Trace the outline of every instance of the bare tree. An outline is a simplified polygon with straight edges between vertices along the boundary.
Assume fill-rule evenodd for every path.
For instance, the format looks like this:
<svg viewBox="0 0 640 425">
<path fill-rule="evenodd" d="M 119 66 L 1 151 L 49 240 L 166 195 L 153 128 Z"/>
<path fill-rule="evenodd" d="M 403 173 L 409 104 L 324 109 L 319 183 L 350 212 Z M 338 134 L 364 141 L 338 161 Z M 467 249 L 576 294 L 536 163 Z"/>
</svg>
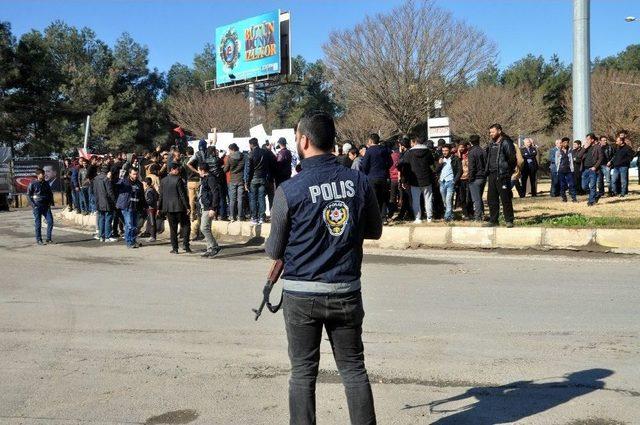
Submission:
<svg viewBox="0 0 640 425">
<path fill-rule="evenodd" d="M 167 99 L 167 103 L 171 117 L 174 121 L 182 127 L 200 135 L 205 135 L 214 127 L 223 132 L 233 132 L 242 135 L 249 134 L 249 102 L 242 94 L 226 91 L 204 92 L 194 89 L 172 95 Z"/>
<path fill-rule="evenodd" d="M 624 129 L 628 131 L 633 141 L 637 143 L 640 136 L 640 71 L 620 71 L 599 69 L 592 75 L 591 88 L 592 128 L 594 132 L 612 137 L 618 129 Z M 565 105 L 568 119 L 565 128 L 571 133 L 572 101 L 571 88 L 565 94 Z"/>
<path fill-rule="evenodd" d="M 450 12 L 436 6 L 434 0 L 409 1 L 387 13 L 365 18 L 363 22 L 349 30 L 332 32 L 327 43 L 323 47 L 331 79 L 340 97 L 348 103 L 369 109 L 395 124 L 400 131 L 408 132 L 419 123 L 425 122 L 435 100 L 443 98 L 474 78 L 477 73 L 491 63 L 495 56 L 496 47 L 483 33 L 463 22 L 454 20 Z"/>
<path fill-rule="evenodd" d="M 396 131 L 396 126 L 385 117 L 378 115 L 369 109 L 353 107 L 348 106 L 345 113 L 336 120 L 336 128 L 339 139 L 343 141 L 350 140 L 360 144 L 364 144 L 370 134 L 374 132 L 379 134 L 383 138 L 390 136 Z"/>
<path fill-rule="evenodd" d="M 448 109 L 453 131 L 460 135 L 479 134 L 484 140 L 488 140 L 488 127 L 494 123 L 500 123 L 506 132 L 513 135 L 522 134 L 530 135 L 542 132 L 547 124 L 547 110 L 543 101 L 543 95 L 541 91 L 532 91 L 521 87 L 515 88 L 488 85 L 482 85 L 470 89 L 460 94 Z"/>
</svg>

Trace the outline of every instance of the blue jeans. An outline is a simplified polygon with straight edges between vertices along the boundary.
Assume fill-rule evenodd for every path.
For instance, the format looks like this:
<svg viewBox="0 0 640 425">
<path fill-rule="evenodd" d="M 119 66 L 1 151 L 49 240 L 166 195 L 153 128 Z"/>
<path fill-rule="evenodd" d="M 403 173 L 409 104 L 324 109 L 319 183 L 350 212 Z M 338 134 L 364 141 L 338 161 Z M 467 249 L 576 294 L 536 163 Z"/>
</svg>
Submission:
<svg viewBox="0 0 640 425">
<path fill-rule="evenodd" d="M 556 170 L 555 164 L 552 164 L 551 169 L 552 167 L 551 176 L 551 180 L 550 195 L 551 197 L 555 197 L 559 195 L 559 186 L 560 186 L 559 182 L 558 173 L 552 170 Z"/>
<path fill-rule="evenodd" d="M 89 208 L 89 212 L 93 213 L 97 211 L 96 201 L 94 193 L 93 188 L 91 185 L 88 189 Z"/>
<path fill-rule="evenodd" d="M 122 214 L 124 218 L 125 227 L 124 232 L 124 236 L 127 246 L 131 246 L 136 243 L 137 225 L 137 217 L 138 215 L 136 210 L 128 209 L 122 209 Z"/>
<path fill-rule="evenodd" d="M 619 178 L 621 182 L 621 188 L 620 195 L 627 195 L 628 191 L 628 171 L 629 167 L 615 167 L 612 174 L 611 181 L 611 192 L 617 195 L 617 183 Z"/>
<path fill-rule="evenodd" d="M 228 218 L 228 194 L 229 189 L 226 180 L 220 184 L 219 189 L 220 187 L 219 195 L 220 197 L 218 213 L 219 218 L 222 219 Z"/>
<path fill-rule="evenodd" d="M 52 236 L 53 224 L 54 226 L 53 218 L 50 207 L 37 206 L 33 208 L 33 213 L 35 221 L 35 235 L 36 241 L 42 241 L 41 226 L 41 219 L 43 215 L 47 223 L 47 241 L 51 240 Z"/>
<path fill-rule="evenodd" d="M 454 185 L 454 181 L 453 180 L 449 181 L 440 181 L 440 192 L 445 206 L 445 210 L 444 219 L 448 221 L 453 219 L 453 203 Z"/>
<path fill-rule="evenodd" d="M 597 183 L 597 173 L 589 168 L 589 169 L 583 171 L 582 176 L 582 187 L 584 191 L 588 191 L 588 203 L 591 204 L 595 203 L 597 194 L 596 195 Z"/>
<path fill-rule="evenodd" d="M 258 220 L 263 219 L 265 212 L 266 207 L 265 198 L 265 194 L 266 188 L 264 183 L 258 182 L 252 182 L 250 186 L 250 207 L 253 220 Z"/>
<path fill-rule="evenodd" d="M 288 343 L 288 350 L 291 366 L 291 374 L 289 382 L 289 401 L 290 423 L 300 425 L 316 424 L 316 405 L 315 400 L 316 386 L 320 357 L 320 349 L 324 327 L 328 336 L 340 377 L 344 385 L 351 424 L 363 425 L 376 423 L 374 404 L 369 378 L 365 367 L 364 350 L 362 339 L 362 328 L 364 313 L 360 291 L 338 295 L 300 295 L 284 292 L 283 311 Z"/>
<path fill-rule="evenodd" d="M 113 213 L 110 211 L 97 211 L 98 232 L 98 236 L 102 239 L 107 239 L 111 237 L 111 224 L 113 217 Z"/>
<path fill-rule="evenodd" d="M 230 209 L 229 216 L 230 219 L 235 219 L 242 220 L 244 217 L 243 199 L 244 189 L 244 183 L 230 183 L 228 187 L 229 189 L 229 198 L 230 200 L 229 205 Z"/>
<path fill-rule="evenodd" d="M 76 212 L 81 212 L 80 197 L 81 199 L 81 192 L 74 189 L 72 189 L 72 200 L 74 208 Z"/>
<path fill-rule="evenodd" d="M 599 173 L 598 174 L 598 193 L 600 197 L 604 196 L 605 192 L 605 187 L 609 188 L 609 193 L 613 192 L 612 191 L 611 184 L 611 170 L 609 167 L 602 165 Z"/>
<path fill-rule="evenodd" d="M 80 208 L 82 213 L 86 213 L 90 212 L 89 203 L 89 188 L 87 187 L 82 187 L 79 192 L 80 198 Z"/>
<path fill-rule="evenodd" d="M 568 189 L 573 200 L 577 199 L 576 198 L 576 189 L 574 183 L 574 172 L 569 172 L 565 173 L 561 172 L 558 174 L 560 182 L 561 191 L 560 192 L 562 199 L 566 199 L 566 190 Z"/>
</svg>

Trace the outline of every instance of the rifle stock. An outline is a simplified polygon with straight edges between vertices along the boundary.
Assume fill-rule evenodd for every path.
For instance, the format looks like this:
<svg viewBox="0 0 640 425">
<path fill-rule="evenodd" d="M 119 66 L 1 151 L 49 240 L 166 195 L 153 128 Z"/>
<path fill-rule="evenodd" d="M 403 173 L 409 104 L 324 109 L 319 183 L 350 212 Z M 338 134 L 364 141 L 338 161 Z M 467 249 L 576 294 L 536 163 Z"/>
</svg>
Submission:
<svg viewBox="0 0 640 425">
<path fill-rule="evenodd" d="M 270 312 L 275 313 L 280 309 L 282 302 L 282 297 L 278 304 L 274 306 L 270 303 L 270 294 L 273 287 L 278 281 L 283 270 L 284 264 L 283 260 L 279 259 L 274 262 L 271 267 L 267 276 L 267 281 L 263 289 L 263 298 L 258 309 L 251 309 L 255 314 L 255 320 L 257 321 L 266 305 Z"/>
</svg>

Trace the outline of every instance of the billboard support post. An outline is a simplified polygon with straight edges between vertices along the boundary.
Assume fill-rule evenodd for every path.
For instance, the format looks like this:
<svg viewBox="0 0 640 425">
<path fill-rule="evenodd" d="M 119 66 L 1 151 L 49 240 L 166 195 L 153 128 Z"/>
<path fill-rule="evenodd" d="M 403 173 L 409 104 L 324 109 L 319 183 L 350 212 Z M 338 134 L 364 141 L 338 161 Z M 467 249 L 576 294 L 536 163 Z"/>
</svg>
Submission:
<svg viewBox="0 0 640 425">
<path fill-rule="evenodd" d="M 90 119 L 90 115 L 87 115 L 85 127 L 84 144 L 84 149 L 86 153 L 87 148 L 89 135 Z"/>
<path fill-rule="evenodd" d="M 252 127 L 254 126 L 255 118 L 255 85 L 256 84 L 252 83 L 248 85 L 249 96 L 248 94 L 249 106 L 249 126 Z"/>
</svg>

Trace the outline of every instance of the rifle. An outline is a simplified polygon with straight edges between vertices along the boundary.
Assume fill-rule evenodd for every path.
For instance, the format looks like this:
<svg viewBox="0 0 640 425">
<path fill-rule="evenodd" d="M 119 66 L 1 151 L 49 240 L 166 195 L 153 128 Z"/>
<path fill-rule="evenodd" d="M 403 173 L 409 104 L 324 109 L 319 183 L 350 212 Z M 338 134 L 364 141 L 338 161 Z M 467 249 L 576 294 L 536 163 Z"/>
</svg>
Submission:
<svg viewBox="0 0 640 425">
<path fill-rule="evenodd" d="M 267 277 L 267 281 L 263 289 L 263 298 L 261 303 L 258 309 L 251 309 L 255 314 L 255 320 L 257 321 L 261 314 L 263 309 L 266 305 L 268 309 L 271 313 L 276 313 L 280 308 L 282 304 L 282 296 L 279 303 L 275 306 L 270 303 L 270 294 L 274 286 L 277 282 L 283 270 L 284 265 L 283 261 L 279 259 L 275 261 L 272 265 Z"/>
</svg>

